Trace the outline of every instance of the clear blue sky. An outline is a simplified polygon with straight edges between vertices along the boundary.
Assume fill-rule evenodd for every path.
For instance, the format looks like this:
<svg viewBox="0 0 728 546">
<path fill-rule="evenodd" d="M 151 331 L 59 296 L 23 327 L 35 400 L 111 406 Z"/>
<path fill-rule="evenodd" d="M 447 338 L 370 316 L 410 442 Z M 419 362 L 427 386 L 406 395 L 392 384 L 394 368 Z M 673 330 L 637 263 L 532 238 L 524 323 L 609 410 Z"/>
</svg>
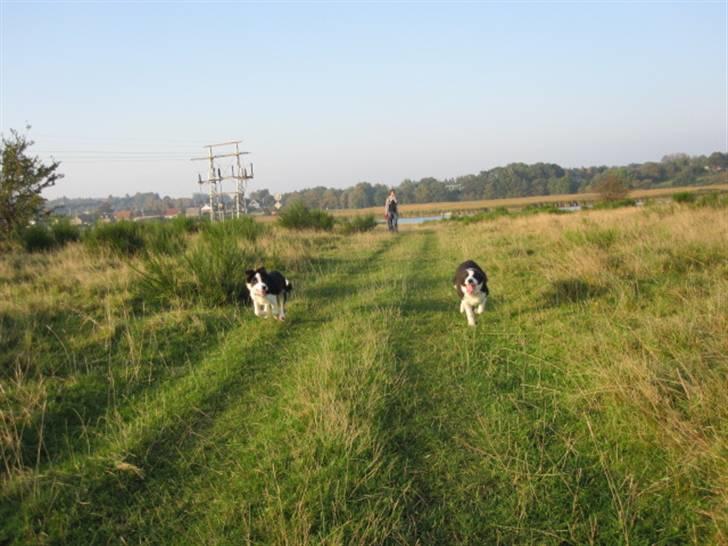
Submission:
<svg viewBox="0 0 728 546">
<path fill-rule="evenodd" d="M 702 154 L 728 150 L 726 2 L 559 2 L 391 3 L 15 2 L 0 0 L 0 131 L 31 125 L 37 153 L 53 153 L 66 176 L 47 196 L 97 196 L 152 191 L 179 197 L 197 191 L 196 176 L 206 168 L 186 159 L 204 153 L 203 144 L 241 138 L 255 165 L 256 178 L 251 187 L 283 191 L 318 185 L 345 187 L 363 180 L 395 185 L 405 178 L 458 176 L 513 162 L 552 161 L 567 166 L 654 161 L 671 152 Z"/>
</svg>

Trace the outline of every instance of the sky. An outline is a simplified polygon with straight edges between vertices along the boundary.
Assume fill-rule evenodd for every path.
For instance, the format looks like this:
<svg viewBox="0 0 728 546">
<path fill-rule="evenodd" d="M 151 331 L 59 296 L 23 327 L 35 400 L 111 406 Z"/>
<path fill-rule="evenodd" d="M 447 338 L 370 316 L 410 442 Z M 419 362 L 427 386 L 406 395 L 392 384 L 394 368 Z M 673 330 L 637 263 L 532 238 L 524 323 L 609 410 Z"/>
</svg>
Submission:
<svg viewBox="0 0 728 546">
<path fill-rule="evenodd" d="M 203 145 L 240 139 L 256 171 L 250 190 L 288 191 L 321 185 L 343 188 L 365 181 L 393 186 L 408 178 L 450 178 L 516 162 L 554 162 L 563 166 L 616 165 L 655 160 L 669 153 L 707 154 L 728 149 L 728 5 L 725 0 L 678 2 L 647 1 L 481 2 L 85 2 L 0 1 L 0 133 L 31 126 L 32 152 L 60 161 L 64 178 L 44 196 L 94 197 L 150 191 L 178 197 L 198 192 L 197 174 L 207 175 L 207 163 L 189 160 L 207 153 Z M 220 167 L 229 169 L 229 160 L 220 160 Z"/>
</svg>

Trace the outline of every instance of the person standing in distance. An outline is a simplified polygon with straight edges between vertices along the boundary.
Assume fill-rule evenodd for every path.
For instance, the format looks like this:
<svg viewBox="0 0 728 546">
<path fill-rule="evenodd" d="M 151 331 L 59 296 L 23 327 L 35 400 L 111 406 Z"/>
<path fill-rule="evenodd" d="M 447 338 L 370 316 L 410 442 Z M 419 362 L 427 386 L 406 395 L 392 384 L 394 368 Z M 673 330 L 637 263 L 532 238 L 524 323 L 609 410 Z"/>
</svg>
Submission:
<svg viewBox="0 0 728 546">
<path fill-rule="evenodd" d="M 387 220 L 388 230 L 391 232 L 398 232 L 398 203 L 394 188 L 392 189 L 387 198 L 385 204 L 385 217 Z"/>
</svg>

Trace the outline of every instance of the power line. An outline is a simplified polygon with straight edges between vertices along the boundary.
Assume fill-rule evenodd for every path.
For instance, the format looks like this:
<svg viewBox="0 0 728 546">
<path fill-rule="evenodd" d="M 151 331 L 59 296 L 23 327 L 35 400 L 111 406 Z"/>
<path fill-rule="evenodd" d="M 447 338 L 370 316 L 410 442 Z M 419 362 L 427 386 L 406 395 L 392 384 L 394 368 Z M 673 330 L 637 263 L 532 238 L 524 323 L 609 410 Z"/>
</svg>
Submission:
<svg viewBox="0 0 728 546">
<path fill-rule="evenodd" d="M 36 153 L 45 153 L 84 154 L 121 154 L 144 155 L 188 155 L 188 153 L 174 150 L 165 150 L 149 151 L 139 150 L 135 151 L 125 150 L 40 150 Z"/>
<path fill-rule="evenodd" d="M 124 159 L 114 158 L 73 158 L 69 159 L 57 158 L 53 158 L 64 164 L 69 163 L 116 163 L 161 162 L 187 162 L 189 158 L 128 158 Z"/>
</svg>

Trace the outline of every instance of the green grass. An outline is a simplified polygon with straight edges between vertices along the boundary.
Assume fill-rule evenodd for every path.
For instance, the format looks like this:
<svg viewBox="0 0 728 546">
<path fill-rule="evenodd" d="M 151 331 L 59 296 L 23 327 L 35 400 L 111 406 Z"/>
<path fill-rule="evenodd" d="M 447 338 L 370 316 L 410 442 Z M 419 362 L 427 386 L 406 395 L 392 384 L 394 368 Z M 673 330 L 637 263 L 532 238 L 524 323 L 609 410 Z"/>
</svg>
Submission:
<svg viewBox="0 0 728 546">
<path fill-rule="evenodd" d="M 367 215 L 359 215 L 352 217 L 342 217 L 336 219 L 336 223 L 340 232 L 346 235 L 350 235 L 354 233 L 361 233 L 373 230 L 377 227 L 377 222 L 373 214 L 369 214 Z"/>
<path fill-rule="evenodd" d="M 130 221 L 122 221 L 113 223 L 99 223 L 84 233 L 83 241 L 90 250 L 97 252 L 110 252 L 122 256 L 131 256 L 142 252 L 145 246 L 144 232 L 145 228 L 141 223 L 137 223 Z"/>
<path fill-rule="evenodd" d="M 6 257 L 0 264 L 0 280 L 7 281 L 0 316 L 2 471 L 0 544 L 721 544 L 727 539 L 728 411 L 728 315 L 724 299 L 728 285 L 728 224 L 722 210 L 670 204 L 663 209 L 625 209 L 572 214 L 493 218 L 486 224 L 442 223 L 392 234 L 375 232 L 349 235 L 268 232 L 237 240 L 239 256 L 283 269 L 295 285 L 286 323 L 259 319 L 232 300 L 211 301 L 188 294 L 160 301 L 138 294 L 146 259 L 80 254 L 73 244 L 58 254 Z M 492 298 L 474 330 L 467 327 L 449 280 L 456 265 L 470 257 L 488 269 Z M 157 256 L 171 284 L 183 257 Z M 202 234 L 185 241 L 187 253 L 220 239 Z"/>
<path fill-rule="evenodd" d="M 285 228 L 295 230 L 311 230 L 330 231 L 333 229 L 335 222 L 334 216 L 322 210 L 308 208 L 301 201 L 296 201 L 282 209 L 278 217 L 278 225 Z"/>
</svg>

